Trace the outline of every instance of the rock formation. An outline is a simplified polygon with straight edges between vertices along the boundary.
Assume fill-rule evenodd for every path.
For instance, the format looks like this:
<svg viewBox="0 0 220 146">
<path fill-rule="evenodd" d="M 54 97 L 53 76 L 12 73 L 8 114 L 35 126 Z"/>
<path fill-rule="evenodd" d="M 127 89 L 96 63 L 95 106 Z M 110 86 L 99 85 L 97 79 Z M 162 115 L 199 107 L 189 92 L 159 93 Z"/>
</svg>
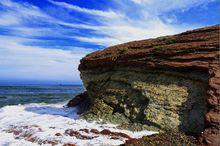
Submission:
<svg viewBox="0 0 220 146">
<path fill-rule="evenodd" d="M 143 129 L 164 131 L 169 130 L 175 130 L 184 132 L 190 134 L 199 134 L 203 132 L 200 139 L 203 144 L 214 145 L 218 145 L 218 141 L 220 136 L 219 132 L 220 116 L 219 112 L 220 90 L 219 37 L 219 25 L 198 29 L 171 36 L 166 36 L 152 39 L 130 42 L 110 47 L 90 54 L 83 58 L 79 67 L 81 74 L 81 78 L 86 89 L 91 103 L 90 108 L 82 116 L 87 119 L 93 120 L 102 119 L 106 121 L 119 124 L 123 127 L 138 130 Z"/>
</svg>

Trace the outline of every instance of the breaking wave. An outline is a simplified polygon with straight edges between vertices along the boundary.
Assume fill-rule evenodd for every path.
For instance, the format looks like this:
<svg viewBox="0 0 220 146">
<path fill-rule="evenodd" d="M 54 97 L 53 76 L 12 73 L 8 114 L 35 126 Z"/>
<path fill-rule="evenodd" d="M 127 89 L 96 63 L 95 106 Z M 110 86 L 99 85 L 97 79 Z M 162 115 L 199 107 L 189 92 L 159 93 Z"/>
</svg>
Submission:
<svg viewBox="0 0 220 146">
<path fill-rule="evenodd" d="M 84 146 L 117 145 L 123 144 L 128 138 L 137 138 L 141 137 L 145 135 L 151 135 L 157 132 L 146 131 L 134 132 L 117 128 L 117 125 L 108 124 L 100 122 L 90 122 L 80 119 L 78 114 L 77 116 L 77 108 L 69 108 L 63 107 L 63 104 L 50 104 L 46 105 L 42 104 L 26 104 L 28 105 L 23 105 L 5 106 L 0 109 L 0 146 L 23 146 L 46 145 L 64 145 L 70 144 L 78 146 Z"/>
</svg>

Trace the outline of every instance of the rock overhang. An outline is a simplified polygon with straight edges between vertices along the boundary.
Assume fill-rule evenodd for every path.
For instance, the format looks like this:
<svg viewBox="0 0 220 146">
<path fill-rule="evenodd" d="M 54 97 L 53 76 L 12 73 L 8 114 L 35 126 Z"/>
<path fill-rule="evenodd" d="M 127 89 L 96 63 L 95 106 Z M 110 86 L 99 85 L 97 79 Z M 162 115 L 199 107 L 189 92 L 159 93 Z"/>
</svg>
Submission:
<svg viewBox="0 0 220 146">
<path fill-rule="evenodd" d="M 203 92 L 204 97 L 205 95 L 206 104 L 202 105 L 206 107 L 205 111 L 207 111 L 204 117 L 205 121 L 205 129 L 203 135 L 203 141 L 210 142 L 210 134 L 214 137 L 218 136 L 219 130 L 219 113 L 220 89 L 220 85 L 219 44 L 219 25 L 207 27 L 194 30 L 171 36 L 160 37 L 155 39 L 151 39 L 131 42 L 110 47 L 105 49 L 101 51 L 98 51 L 88 55 L 81 60 L 81 64 L 79 65 L 79 69 L 81 72 L 81 76 L 84 83 L 86 86 L 85 72 L 100 72 L 113 71 L 118 68 L 135 68 L 143 70 L 149 70 L 154 71 L 156 70 L 177 72 L 185 74 L 185 73 L 193 71 L 200 73 L 202 72 L 206 79 L 205 92 Z M 92 78 L 90 75 L 89 77 L 91 80 Z M 209 140 L 207 138 L 209 134 Z M 216 141 L 212 139 L 211 141 Z"/>
</svg>

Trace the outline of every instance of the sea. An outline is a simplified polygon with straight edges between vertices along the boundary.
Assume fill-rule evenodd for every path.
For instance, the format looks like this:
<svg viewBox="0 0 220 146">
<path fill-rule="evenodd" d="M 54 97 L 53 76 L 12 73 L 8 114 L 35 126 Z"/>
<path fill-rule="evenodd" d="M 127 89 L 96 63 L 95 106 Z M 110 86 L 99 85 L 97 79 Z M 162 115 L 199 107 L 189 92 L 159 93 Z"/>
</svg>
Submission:
<svg viewBox="0 0 220 146">
<path fill-rule="evenodd" d="M 81 85 L 15 85 L 7 86 L 4 85 L 0 86 L 0 107 L 2 107 L 8 105 L 18 105 L 18 104 L 22 105 L 30 103 L 35 103 L 48 104 L 59 103 L 63 102 L 64 103 L 71 99 L 78 94 L 83 92 L 84 90 L 83 86 Z"/>
<path fill-rule="evenodd" d="M 127 139 L 124 137 L 113 137 L 109 135 L 91 132 L 92 129 L 97 131 L 108 130 L 112 132 L 120 132 L 128 135 L 132 138 L 139 138 L 143 136 L 158 133 L 153 131 L 132 131 L 121 129 L 116 125 L 103 122 L 101 118 L 97 121 L 88 121 L 81 119 L 77 112 L 78 111 L 76 107 L 72 108 L 68 108 L 66 105 L 69 100 L 73 98 L 78 94 L 83 92 L 85 90 L 82 85 L 9 85 L 11 86 L 1 85 L 0 88 L 0 146 L 37 146 L 41 145 L 50 146 L 56 145 L 61 146 L 69 145 L 74 146 L 110 146 L 123 144 Z"/>
</svg>

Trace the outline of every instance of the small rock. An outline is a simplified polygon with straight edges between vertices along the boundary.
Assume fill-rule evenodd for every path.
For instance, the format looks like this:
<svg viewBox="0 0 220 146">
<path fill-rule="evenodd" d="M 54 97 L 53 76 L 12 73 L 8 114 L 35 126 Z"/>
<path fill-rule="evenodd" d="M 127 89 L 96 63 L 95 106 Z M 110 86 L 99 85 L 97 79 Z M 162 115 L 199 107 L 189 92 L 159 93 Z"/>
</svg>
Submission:
<svg viewBox="0 0 220 146">
<path fill-rule="evenodd" d="M 96 134 L 100 134 L 100 132 L 96 129 L 92 129 L 89 131 Z"/>
<path fill-rule="evenodd" d="M 105 129 L 101 131 L 100 134 L 107 135 L 111 135 L 112 133 L 110 130 L 106 129 Z"/>
<path fill-rule="evenodd" d="M 65 144 L 62 146 L 77 146 L 74 144 Z"/>
<path fill-rule="evenodd" d="M 109 139 L 117 140 L 121 138 L 114 136 L 113 136 Z"/>
<path fill-rule="evenodd" d="M 62 136 L 62 134 L 60 133 L 56 133 L 55 136 Z"/>
</svg>

